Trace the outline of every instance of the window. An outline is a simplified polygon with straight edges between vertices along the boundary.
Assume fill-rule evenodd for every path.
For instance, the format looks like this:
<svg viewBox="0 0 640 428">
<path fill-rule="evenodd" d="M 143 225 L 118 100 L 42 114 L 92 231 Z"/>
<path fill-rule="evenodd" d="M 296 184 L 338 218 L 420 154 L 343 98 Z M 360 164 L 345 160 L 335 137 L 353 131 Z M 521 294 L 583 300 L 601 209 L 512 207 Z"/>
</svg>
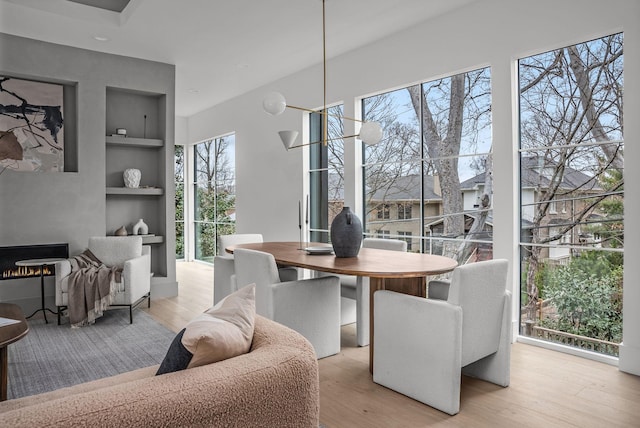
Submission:
<svg viewBox="0 0 640 428">
<path fill-rule="evenodd" d="M 615 34 L 591 41 L 524 58 L 519 61 L 520 118 L 521 270 L 521 334 L 615 356 L 622 337 L 622 292 L 624 237 L 623 140 L 622 127 L 623 59 L 623 34 Z"/>
<path fill-rule="evenodd" d="M 381 230 L 377 230 L 376 235 L 377 238 L 385 239 L 389 239 L 390 237 L 390 232 L 389 230 L 385 230 L 379 229 Z"/>
<path fill-rule="evenodd" d="M 461 263 L 492 258 L 492 221 L 491 200 L 492 192 L 490 68 L 484 68 L 369 97 L 363 100 L 363 118 L 380 122 L 383 126 L 385 134 L 382 141 L 374 146 L 363 146 L 364 208 L 363 221 L 367 229 L 378 230 L 390 223 L 398 223 L 404 233 L 396 235 L 416 244 L 411 246 L 413 251 L 442 254 L 456 258 Z M 388 206 L 398 207 L 398 215 L 390 220 Z M 482 189 L 482 198 L 477 197 L 477 189 Z"/>
<path fill-rule="evenodd" d="M 175 145 L 174 162 L 175 196 L 175 217 L 176 251 L 176 259 L 185 259 L 184 245 L 185 243 L 184 234 L 185 228 L 184 205 L 184 166 L 185 168 L 184 146 Z"/>
<path fill-rule="evenodd" d="M 397 216 L 398 220 L 406 220 L 404 219 L 410 220 L 412 217 L 412 203 L 400 203 L 398 204 L 397 205 Z"/>
<path fill-rule="evenodd" d="M 398 231 L 397 233 L 400 238 L 398 239 L 401 239 L 407 242 L 407 251 L 411 252 L 413 250 L 412 239 L 412 232 Z"/>
<path fill-rule="evenodd" d="M 212 262 L 217 250 L 216 245 L 218 235 L 235 233 L 235 135 L 230 135 L 205 141 L 194 146 L 194 187 L 195 259 L 203 261 Z"/>
<path fill-rule="evenodd" d="M 329 242 L 329 227 L 336 215 L 340 213 L 344 205 L 344 143 L 340 137 L 343 136 L 343 124 L 341 118 L 343 111 L 342 104 L 327 108 L 329 115 L 327 119 L 328 124 L 327 136 L 329 140 L 326 145 L 321 143 L 310 145 L 310 241 L 317 242 Z M 312 142 L 321 141 L 323 137 L 323 127 L 322 114 L 312 112 L 309 116 L 310 124 L 310 138 Z"/>
<path fill-rule="evenodd" d="M 390 219 L 390 205 L 388 204 L 381 204 L 377 206 L 377 219 L 380 220 L 386 220 Z"/>
</svg>

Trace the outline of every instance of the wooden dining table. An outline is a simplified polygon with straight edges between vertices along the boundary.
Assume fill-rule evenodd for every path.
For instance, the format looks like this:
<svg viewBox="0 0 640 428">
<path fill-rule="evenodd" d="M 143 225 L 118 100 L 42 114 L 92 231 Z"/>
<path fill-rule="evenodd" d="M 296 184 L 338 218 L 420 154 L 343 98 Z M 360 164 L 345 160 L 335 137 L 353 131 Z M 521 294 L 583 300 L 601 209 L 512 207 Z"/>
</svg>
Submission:
<svg viewBox="0 0 640 428">
<path fill-rule="evenodd" d="M 369 361 L 370 373 L 373 368 L 374 328 L 374 303 L 373 294 L 379 290 L 389 290 L 422 297 L 426 297 L 427 276 L 442 274 L 452 271 L 457 265 L 457 261 L 444 256 L 366 248 L 361 248 L 357 257 L 339 258 L 330 253 L 326 254 L 317 253 L 311 254 L 303 248 L 332 247 L 325 243 L 307 243 L 301 249 L 300 242 L 264 242 L 260 243 L 240 244 L 224 249 L 231 254 L 235 248 L 245 248 L 264 252 L 272 254 L 278 264 L 291 266 L 329 273 L 360 276 L 370 278 L 370 328 Z"/>
<path fill-rule="evenodd" d="M 0 303 L 0 401 L 5 401 L 7 397 L 8 371 L 8 346 L 22 338 L 28 333 L 29 329 L 26 319 L 20 307 L 16 304 L 4 303 Z"/>
</svg>

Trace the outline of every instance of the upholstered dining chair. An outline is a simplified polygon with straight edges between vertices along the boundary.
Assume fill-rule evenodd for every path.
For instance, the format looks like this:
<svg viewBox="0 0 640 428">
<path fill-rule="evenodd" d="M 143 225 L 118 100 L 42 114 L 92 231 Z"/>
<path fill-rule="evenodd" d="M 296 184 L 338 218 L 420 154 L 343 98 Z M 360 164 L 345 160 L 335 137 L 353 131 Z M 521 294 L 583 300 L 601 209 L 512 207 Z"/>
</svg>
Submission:
<svg viewBox="0 0 640 428">
<path fill-rule="evenodd" d="M 150 258 L 151 250 L 150 246 L 142 244 L 142 236 L 127 236 L 123 237 L 109 236 L 107 237 L 89 237 L 88 248 L 104 265 L 111 267 L 116 266 L 122 268 L 121 282 L 111 303 L 111 307 L 129 307 L 130 324 L 133 322 L 133 309 L 146 299 L 150 308 L 150 287 L 151 277 Z M 71 264 L 67 259 L 57 263 L 55 267 L 55 300 L 58 311 L 58 325 L 61 321 L 61 313 L 68 307 L 69 276 L 71 272 Z"/>
<path fill-rule="evenodd" d="M 511 323 L 511 294 L 507 289 L 508 261 L 500 259 L 461 265 L 453 271 L 449 286 L 442 290 L 445 300 L 418 297 L 389 291 L 377 291 L 374 295 L 374 340 L 373 381 L 408 396 L 451 415 L 458 413 L 460 408 L 461 373 L 506 387 L 510 383 Z"/>
<path fill-rule="evenodd" d="M 347 275 L 339 275 L 341 286 L 342 325 L 354 323 L 354 318 L 349 308 L 353 306 L 349 300 L 355 300 L 355 317 L 357 342 L 358 346 L 367 346 L 369 343 L 369 325 L 370 321 L 369 314 L 369 278 L 358 277 Z M 367 248 L 372 248 L 396 251 L 407 251 L 407 241 L 396 239 L 366 238 L 363 241 L 362 247 Z"/>
<path fill-rule="evenodd" d="M 255 298 L 256 302 L 256 313 L 287 326 L 303 335 L 313 346 L 319 359 L 340 352 L 340 292 L 339 278 L 332 276 L 282 282 L 273 255 L 263 252 L 246 249 L 236 249 L 234 253 L 235 265 L 235 282 L 239 288 L 252 283 L 256 284 Z"/>
<path fill-rule="evenodd" d="M 231 234 L 229 235 L 222 235 L 218 236 L 218 241 L 217 256 L 214 257 L 214 290 L 213 301 L 214 305 L 228 295 L 237 290 L 237 287 L 231 281 L 235 271 L 233 254 L 227 253 L 225 249 L 231 246 L 236 245 L 250 243 L 258 243 L 263 242 L 263 234 Z M 298 270 L 292 267 L 281 267 L 280 272 L 282 280 L 294 280 L 298 278 Z"/>
</svg>

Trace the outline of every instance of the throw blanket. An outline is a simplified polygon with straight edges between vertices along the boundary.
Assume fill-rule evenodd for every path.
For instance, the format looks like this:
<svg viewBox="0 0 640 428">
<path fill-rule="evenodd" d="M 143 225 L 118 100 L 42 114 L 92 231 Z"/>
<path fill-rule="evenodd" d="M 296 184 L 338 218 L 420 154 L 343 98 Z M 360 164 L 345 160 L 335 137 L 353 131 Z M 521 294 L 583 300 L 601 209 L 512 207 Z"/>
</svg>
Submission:
<svg viewBox="0 0 640 428">
<path fill-rule="evenodd" d="M 71 266 L 71 273 L 68 280 L 68 308 L 71 327 L 80 327 L 92 324 L 99 318 L 111 303 L 116 292 L 116 288 L 121 279 L 121 269 L 116 267 L 106 267 L 88 248 L 84 253 L 69 259 Z"/>
</svg>

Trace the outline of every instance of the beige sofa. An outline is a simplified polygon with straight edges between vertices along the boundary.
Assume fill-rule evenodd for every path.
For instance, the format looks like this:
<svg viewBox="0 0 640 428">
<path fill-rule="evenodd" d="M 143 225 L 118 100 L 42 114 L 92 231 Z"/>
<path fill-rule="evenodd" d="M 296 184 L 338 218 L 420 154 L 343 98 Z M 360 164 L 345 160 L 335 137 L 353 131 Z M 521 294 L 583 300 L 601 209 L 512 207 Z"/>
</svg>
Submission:
<svg viewBox="0 0 640 428">
<path fill-rule="evenodd" d="M 250 353 L 216 363 L 158 376 L 154 376 L 158 366 L 144 368 L 119 375 L 50 392 L 0 403 L 0 427 L 79 427 L 83 426 L 100 427 L 312 427 L 319 427 L 319 385 L 317 360 L 314 350 L 308 341 L 295 331 L 257 315 Z"/>
</svg>

